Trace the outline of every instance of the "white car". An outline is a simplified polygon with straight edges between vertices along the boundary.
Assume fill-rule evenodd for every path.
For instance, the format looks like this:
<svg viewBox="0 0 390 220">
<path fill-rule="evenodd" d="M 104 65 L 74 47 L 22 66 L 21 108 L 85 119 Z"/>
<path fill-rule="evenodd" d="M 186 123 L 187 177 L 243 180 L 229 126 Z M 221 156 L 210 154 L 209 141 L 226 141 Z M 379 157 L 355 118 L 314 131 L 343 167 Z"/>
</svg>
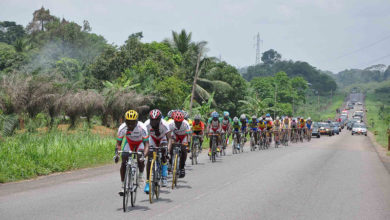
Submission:
<svg viewBox="0 0 390 220">
<path fill-rule="evenodd" d="M 355 103 L 358 105 L 362 105 L 362 103 L 360 102 Z"/>
<path fill-rule="evenodd" d="M 367 129 L 365 125 L 364 124 L 356 123 L 353 126 L 352 131 L 352 135 L 357 134 L 361 134 L 367 136 Z"/>
</svg>

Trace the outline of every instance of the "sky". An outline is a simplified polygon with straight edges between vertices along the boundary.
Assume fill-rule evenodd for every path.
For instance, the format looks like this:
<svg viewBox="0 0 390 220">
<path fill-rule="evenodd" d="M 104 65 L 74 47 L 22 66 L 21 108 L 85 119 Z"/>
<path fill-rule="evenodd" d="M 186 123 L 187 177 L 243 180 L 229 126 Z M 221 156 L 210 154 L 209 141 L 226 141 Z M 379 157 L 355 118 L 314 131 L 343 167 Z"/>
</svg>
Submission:
<svg viewBox="0 0 390 220">
<path fill-rule="evenodd" d="M 263 42 L 261 46 L 261 52 L 271 49 L 278 51 L 284 60 L 305 61 L 321 70 L 329 70 L 336 73 L 345 69 L 358 68 L 364 68 L 374 64 L 390 64 L 390 0 L 271 0 L 264 1 L 256 0 L 198 0 L 194 1 L 180 0 L 30 0 L 0 0 L 0 21 L 7 20 L 15 21 L 25 26 L 32 20 L 32 12 L 43 6 L 49 9 L 52 15 L 82 24 L 83 19 L 89 21 L 93 32 L 105 37 L 110 44 L 122 45 L 130 34 L 143 31 L 143 42 L 160 41 L 171 37 L 171 32 L 183 29 L 192 32 L 193 41 L 208 41 L 208 55 L 217 57 L 237 67 L 242 67 L 255 64 L 255 35 L 259 33 Z"/>
</svg>

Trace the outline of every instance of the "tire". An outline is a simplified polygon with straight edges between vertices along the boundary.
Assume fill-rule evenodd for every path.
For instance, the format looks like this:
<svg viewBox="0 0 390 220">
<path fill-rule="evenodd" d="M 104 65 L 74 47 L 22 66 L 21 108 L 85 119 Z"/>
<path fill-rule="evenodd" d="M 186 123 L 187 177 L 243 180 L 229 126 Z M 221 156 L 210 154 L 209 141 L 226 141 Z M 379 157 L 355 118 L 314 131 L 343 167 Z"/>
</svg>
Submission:
<svg viewBox="0 0 390 220">
<path fill-rule="evenodd" d="M 149 200 L 151 204 L 153 203 L 154 191 L 154 187 L 155 181 L 154 183 L 155 174 L 154 172 L 155 160 L 152 160 L 150 168 L 149 185 Z"/>
<path fill-rule="evenodd" d="M 352 132 L 351 135 L 354 135 Z"/>
<path fill-rule="evenodd" d="M 135 175 L 132 175 L 131 194 L 131 204 L 133 208 L 135 205 L 137 193 L 137 191 L 139 184 L 139 171 L 137 166 L 136 168 Z M 135 182 L 135 187 L 134 185 Z"/>
<path fill-rule="evenodd" d="M 155 169 L 154 186 L 154 193 L 157 200 L 159 199 L 160 187 L 160 182 L 161 178 L 160 176 L 161 174 L 160 165 L 161 164 L 157 163 L 155 165 Z"/>
<path fill-rule="evenodd" d="M 317 138 L 320 138 L 320 135 L 317 135 Z"/>
<path fill-rule="evenodd" d="M 211 157 L 213 164 L 216 160 L 216 153 L 217 155 L 216 148 L 216 144 L 215 137 L 213 137 L 213 138 L 212 142 L 213 140 L 212 147 Z"/>
<path fill-rule="evenodd" d="M 126 170 L 124 182 L 124 186 L 123 203 L 123 211 L 126 212 L 127 210 L 128 205 L 128 201 L 130 194 L 130 188 L 129 188 L 131 180 L 131 176 L 130 167 L 128 166 L 126 166 Z"/>
<path fill-rule="evenodd" d="M 172 189 L 174 189 L 177 184 L 176 181 L 177 183 L 177 171 L 178 173 L 177 168 L 178 159 L 178 155 L 175 151 L 174 156 L 173 168 L 172 175 Z"/>
<path fill-rule="evenodd" d="M 198 148 L 197 147 L 194 143 L 192 143 L 191 156 L 192 159 L 191 160 L 192 165 L 196 164 L 195 163 L 196 154 L 196 150 L 194 150 Z"/>
</svg>

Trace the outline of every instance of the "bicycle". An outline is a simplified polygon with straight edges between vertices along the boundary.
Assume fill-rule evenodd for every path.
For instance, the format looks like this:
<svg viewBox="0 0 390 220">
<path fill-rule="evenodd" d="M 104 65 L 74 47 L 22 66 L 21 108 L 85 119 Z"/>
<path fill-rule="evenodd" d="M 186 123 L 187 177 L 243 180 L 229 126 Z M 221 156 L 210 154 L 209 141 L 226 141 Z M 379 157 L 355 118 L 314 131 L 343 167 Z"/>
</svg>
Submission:
<svg viewBox="0 0 390 220">
<path fill-rule="evenodd" d="M 242 153 L 244 148 L 244 147 L 246 140 L 245 141 L 246 137 L 245 132 L 241 131 L 240 145 L 240 149 Z"/>
<path fill-rule="evenodd" d="M 307 128 L 307 141 L 310 142 L 311 140 L 312 135 L 311 131 L 312 130 Z"/>
<path fill-rule="evenodd" d="M 222 147 L 220 151 L 220 155 L 222 156 L 226 156 L 226 152 L 227 140 L 227 135 L 226 133 L 222 133 L 221 135 L 222 143 Z"/>
<path fill-rule="evenodd" d="M 174 189 L 177 185 L 177 176 L 180 175 L 180 170 L 179 168 L 180 164 L 181 146 L 183 145 L 179 144 L 173 144 L 173 156 L 172 169 L 173 167 L 172 174 L 172 189 Z"/>
<path fill-rule="evenodd" d="M 216 133 L 210 133 L 209 136 L 211 136 L 210 140 L 212 144 L 210 160 L 213 162 L 217 161 L 216 160 L 217 152 L 217 148 L 218 136 L 220 136 Z"/>
<path fill-rule="evenodd" d="M 279 130 L 275 130 L 274 133 L 275 148 L 279 148 L 278 147 L 280 143 L 279 142 L 280 139 L 279 134 Z"/>
<path fill-rule="evenodd" d="M 270 131 L 268 130 L 266 130 L 265 147 L 267 150 L 270 146 L 270 138 L 272 138 L 270 134 Z"/>
<path fill-rule="evenodd" d="M 197 164 L 198 164 L 198 159 L 199 151 L 198 153 L 200 146 L 200 140 L 201 136 L 199 135 L 193 135 L 192 138 L 191 155 L 191 157 L 192 165 Z"/>
<path fill-rule="evenodd" d="M 294 128 L 292 129 L 291 142 L 293 143 L 297 143 L 298 139 L 298 133 L 296 128 Z"/>
<path fill-rule="evenodd" d="M 288 141 L 289 143 L 288 136 L 288 129 L 283 129 L 282 132 L 282 143 L 284 146 L 288 146 Z"/>
<path fill-rule="evenodd" d="M 264 150 L 266 145 L 265 142 L 265 137 L 266 139 L 265 135 L 265 131 L 264 133 L 260 128 L 258 133 L 259 135 L 259 150 Z"/>
<path fill-rule="evenodd" d="M 129 157 L 126 166 L 125 177 L 124 181 L 123 204 L 123 211 L 126 212 L 128 207 L 128 200 L 130 196 L 131 198 L 131 206 L 133 207 L 135 206 L 137 190 L 139 185 L 139 175 L 138 162 L 138 157 L 144 155 L 140 152 L 129 152 Z M 118 151 L 118 153 L 123 153 L 123 151 Z"/>
<path fill-rule="evenodd" d="M 255 144 L 256 146 L 254 134 L 254 130 L 251 130 L 250 133 L 250 149 L 251 151 L 255 151 L 256 147 Z"/>
<path fill-rule="evenodd" d="M 239 139 L 238 138 L 238 132 L 236 131 L 234 131 L 233 136 L 233 141 L 232 150 L 232 154 L 236 154 L 240 153 L 240 151 L 238 147 L 238 143 L 240 143 Z"/>
<path fill-rule="evenodd" d="M 163 148 L 164 150 L 165 148 L 165 152 L 167 152 L 167 146 L 157 147 L 149 147 L 149 152 L 150 156 L 149 157 L 150 163 L 149 184 L 150 189 L 149 194 L 149 200 L 152 204 L 154 195 L 157 201 L 159 199 L 160 189 L 160 185 L 162 177 L 162 160 L 161 162 Z"/>
</svg>

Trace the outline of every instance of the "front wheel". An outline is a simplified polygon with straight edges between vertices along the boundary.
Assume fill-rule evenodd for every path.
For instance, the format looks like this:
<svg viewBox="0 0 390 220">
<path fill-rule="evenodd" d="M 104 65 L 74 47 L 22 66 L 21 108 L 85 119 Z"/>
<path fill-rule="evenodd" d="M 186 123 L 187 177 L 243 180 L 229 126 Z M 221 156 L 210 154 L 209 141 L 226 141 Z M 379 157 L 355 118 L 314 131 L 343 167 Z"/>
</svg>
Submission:
<svg viewBox="0 0 390 220">
<path fill-rule="evenodd" d="M 174 189 L 177 184 L 177 175 L 179 171 L 178 170 L 178 155 L 176 152 L 174 155 L 173 169 L 172 176 L 172 189 Z"/>
<path fill-rule="evenodd" d="M 123 211 L 126 212 L 127 210 L 128 205 L 128 201 L 130 194 L 130 188 L 132 179 L 130 169 L 129 165 L 128 167 L 127 165 L 126 170 L 124 182 L 124 186 L 123 203 Z"/>
<path fill-rule="evenodd" d="M 149 199 L 150 203 L 153 203 L 154 192 L 155 182 L 154 183 L 155 176 L 155 174 L 156 176 L 154 167 L 155 165 L 155 160 L 152 160 L 150 168 L 149 183 Z"/>
</svg>

